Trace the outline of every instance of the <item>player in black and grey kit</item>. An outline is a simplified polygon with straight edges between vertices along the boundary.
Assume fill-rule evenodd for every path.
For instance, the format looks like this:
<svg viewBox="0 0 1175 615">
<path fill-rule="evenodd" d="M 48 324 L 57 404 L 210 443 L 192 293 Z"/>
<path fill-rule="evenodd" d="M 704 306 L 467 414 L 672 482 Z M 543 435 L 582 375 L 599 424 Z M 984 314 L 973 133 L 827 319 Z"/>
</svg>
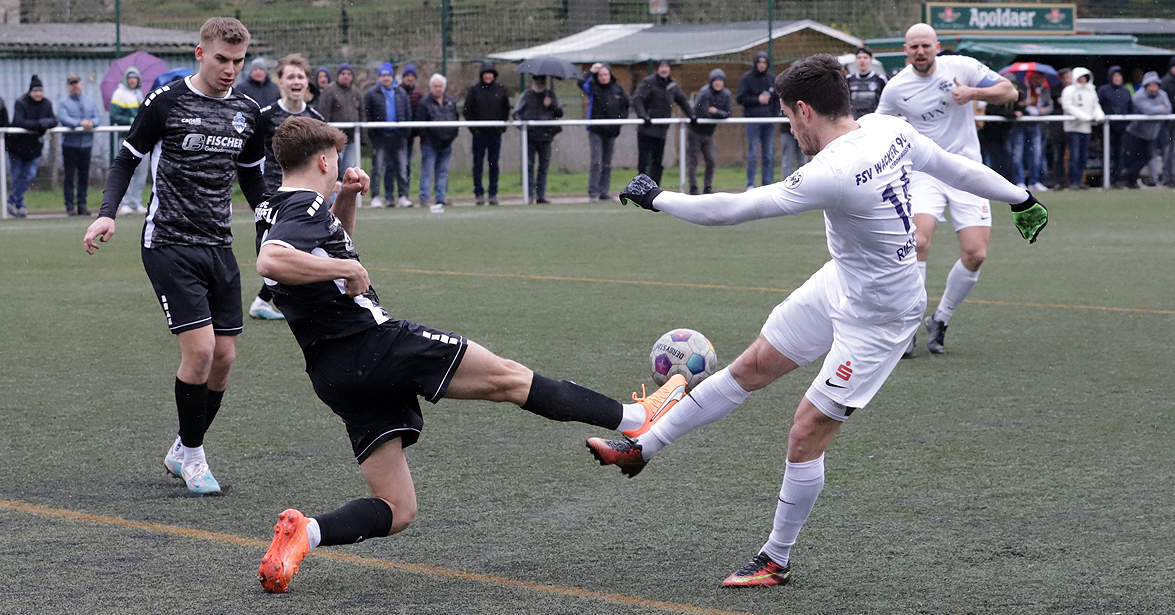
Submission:
<svg viewBox="0 0 1175 615">
<path fill-rule="evenodd" d="M 391 317 L 381 306 L 352 242 L 356 195 L 368 187 L 369 177 L 357 167 L 345 171 L 342 190 L 332 207 L 325 199 L 337 177 L 338 153 L 347 145 L 343 132 L 310 118 L 294 117 L 281 124 L 273 139 L 274 152 L 285 173 L 279 193 L 257 207 L 258 272 L 265 277 L 301 348 L 315 392 L 343 421 L 372 497 L 354 500 L 331 512 L 309 519 L 293 508 L 282 512 L 275 528 L 273 543 L 260 565 L 259 578 L 265 591 L 284 592 L 305 555 L 316 546 L 351 544 L 367 538 L 388 536 L 406 529 L 416 512 L 416 496 L 403 450 L 417 441 L 423 422 L 418 398 L 434 403 L 443 398 L 509 402 L 551 420 L 578 421 L 621 431 L 645 427 L 661 408 L 649 400 L 666 398 L 658 392 L 639 403 L 625 404 L 568 381 L 544 377 L 515 362 L 497 356 L 462 336 Z M 678 400 L 684 393 L 684 378 L 674 392 Z"/>
<path fill-rule="evenodd" d="M 273 155 L 271 141 L 275 130 L 286 119 L 293 116 L 305 116 L 320 120 L 324 119 L 322 115 L 303 100 L 309 84 L 307 75 L 309 68 L 307 61 L 299 54 L 294 53 L 279 59 L 276 71 L 281 98 L 272 104 L 261 109 L 261 118 L 259 127 L 265 147 L 265 160 L 263 171 L 268 194 L 275 193 L 282 183 L 282 169 Z M 271 305 L 272 293 L 264 283 L 249 309 L 250 317 L 266 320 L 281 320 L 285 317 Z"/>
<path fill-rule="evenodd" d="M 172 333 L 176 334 L 182 356 L 174 387 L 179 419 L 179 434 L 164 459 L 168 473 L 184 478 L 189 490 L 201 494 L 220 493 L 220 486 L 208 468 L 203 448 L 203 437 L 220 407 L 235 356 L 236 340 L 242 329 L 239 270 L 231 248 L 232 184 L 236 177 L 249 203 L 262 203 L 266 191 L 261 170 L 265 150 L 257 129 L 260 111 L 255 101 L 231 89 L 242 67 L 250 35 L 238 19 L 214 18 L 203 24 L 195 56 L 200 65 L 197 74 L 154 91 L 145 100 L 109 172 L 99 217 L 88 229 L 82 243 L 89 254 L 114 235 L 116 211 L 136 166 L 149 155 L 154 174 L 154 188 L 142 235 L 142 260 Z"/>
<path fill-rule="evenodd" d="M 876 111 L 884 88 L 887 82 L 885 78 L 873 70 L 873 54 L 871 50 L 863 47 L 857 50 L 855 58 L 857 73 L 848 75 L 847 79 L 849 86 L 852 114 L 854 119 L 858 119 L 862 116 Z"/>
</svg>

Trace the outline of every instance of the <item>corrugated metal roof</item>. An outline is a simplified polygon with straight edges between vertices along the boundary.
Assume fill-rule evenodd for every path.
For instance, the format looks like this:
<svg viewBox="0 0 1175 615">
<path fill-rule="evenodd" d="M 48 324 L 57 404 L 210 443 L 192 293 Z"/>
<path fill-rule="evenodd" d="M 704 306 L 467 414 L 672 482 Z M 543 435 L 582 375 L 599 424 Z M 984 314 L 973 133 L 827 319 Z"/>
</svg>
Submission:
<svg viewBox="0 0 1175 615">
<path fill-rule="evenodd" d="M 11 47 L 58 47 L 69 46 L 73 47 L 114 46 L 116 34 L 115 23 L 77 23 L 73 24 L 0 24 L 0 45 Z M 123 25 L 121 29 L 121 44 L 128 47 L 141 46 L 196 46 L 199 42 L 199 32 Z"/>
<path fill-rule="evenodd" d="M 1077 18 L 1076 23 L 1077 32 L 1087 32 L 1097 34 L 1170 34 L 1175 33 L 1175 20 L 1169 19 L 1147 18 Z"/>
<path fill-rule="evenodd" d="M 576 63 L 608 62 L 618 64 L 629 64 L 653 60 L 682 61 L 736 53 L 764 44 L 768 39 L 768 23 L 764 21 L 716 24 L 665 25 L 653 24 L 610 24 L 595 26 L 579 33 L 538 46 L 490 54 L 492 59 L 515 62 L 541 55 L 551 55 Z M 811 20 L 773 21 L 772 39 L 776 39 L 804 30 L 812 30 L 837 39 L 854 46 L 862 46 L 863 40 Z"/>
</svg>

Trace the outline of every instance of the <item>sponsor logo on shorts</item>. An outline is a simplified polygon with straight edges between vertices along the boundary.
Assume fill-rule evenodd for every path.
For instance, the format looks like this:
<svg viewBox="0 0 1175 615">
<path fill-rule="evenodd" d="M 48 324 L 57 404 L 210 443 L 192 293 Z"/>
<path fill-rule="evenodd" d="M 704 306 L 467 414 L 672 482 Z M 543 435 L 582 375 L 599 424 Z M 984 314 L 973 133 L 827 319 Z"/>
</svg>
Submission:
<svg viewBox="0 0 1175 615">
<path fill-rule="evenodd" d="M 833 383 L 830 378 L 826 379 L 825 385 L 835 388 L 848 388 L 845 386 Z"/>
<path fill-rule="evenodd" d="M 851 361 L 846 361 L 845 363 L 841 364 L 838 368 L 836 372 L 836 376 L 841 379 L 847 382 L 851 378 L 852 370 L 849 366 L 851 365 Z"/>
</svg>

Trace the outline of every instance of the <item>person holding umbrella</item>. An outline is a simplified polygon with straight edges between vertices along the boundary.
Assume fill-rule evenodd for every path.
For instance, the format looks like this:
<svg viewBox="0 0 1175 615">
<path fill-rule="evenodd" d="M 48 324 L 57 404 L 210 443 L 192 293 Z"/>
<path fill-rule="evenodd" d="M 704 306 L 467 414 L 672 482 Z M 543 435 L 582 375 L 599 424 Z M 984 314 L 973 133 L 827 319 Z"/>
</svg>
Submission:
<svg viewBox="0 0 1175 615">
<path fill-rule="evenodd" d="M 527 152 L 529 176 L 529 195 L 532 203 L 547 204 L 546 193 L 547 178 L 554 136 L 563 129 L 558 126 L 530 127 L 527 132 Z M 532 76 L 532 87 L 521 95 L 512 113 L 515 120 L 553 120 L 563 116 L 563 108 L 553 89 L 548 88 L 548 76 L 537 74 Z"/>
</svg>

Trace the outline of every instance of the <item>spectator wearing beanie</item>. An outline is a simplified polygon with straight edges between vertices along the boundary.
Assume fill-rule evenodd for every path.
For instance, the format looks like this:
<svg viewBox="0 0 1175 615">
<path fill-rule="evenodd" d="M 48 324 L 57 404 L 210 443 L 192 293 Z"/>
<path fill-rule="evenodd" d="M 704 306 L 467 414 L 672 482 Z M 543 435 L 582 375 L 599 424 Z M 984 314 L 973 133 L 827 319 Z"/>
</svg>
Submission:
<svg viewBox="0 0 1175 615">
<path fill-rule="evenodd" d="M 699 124 L 695 123 L 690 125 L 687 137 L 687 174 L 690 186 L 690 194 L 698 194 L 697 177 L 697 165 L 699 157 L 703 158 L 705 166 L 704 173 L 703 193 L 708 194 L 713 193 L 713 179 L 716 162 L 716 147 L 714 135 L 717 126 L 713 124 Z M 697 93 L 694 105 L 694 118 L 723 119 L 731 116 L 733 98 L 729 90 L 725 88 L 726 75 L 722 69 L 715 68 L 709 73 L 709 83 Z"/>
<path fill-rule="evenodd" d="M 27 208 L 22 198 L 35 178 L 42 151 L 42 137 L 48 129 L 55 127 L 58 123 L 50 101 L 45 98 L 41 80 L 37 75 L 33 75 L 30 80 L 29 91 L 15 101 L 11 125 L 28 130 L 33 134 L 16 134 L 8 135 L 6 140 L 11 172 L 11 188 L 6 206 L 10 215 L 22 218 L 27 216 Z"/>
<path fill-rule="evenodd" d="M 278 101 L 281 97 L 280 89 L 277 84 L 272 81 L 269 74 L 266 59 L 258 57 L 250 63 L 248 74 L 243 75 L 236 87 L 238 92 L 246 95 L 255 101 L 262 109 Z"/>
<path fill-rule="evenodd" d="M 633 93 L 632 103 L 635 114 L 646 122 L 638 128 L 638 172 L 648 174 L 655 182 L 660 183 L 663 170 L 663 157 L 668 125 L 655 125 L 650 121 L 654 118 L 667 118 L 672 116 L 672 104 L 676 103 L 682 110 L 686 117 L 693 118 L 693 111 L 685 94 L 680 86 L 671 76 L 671 67 L 668 61 L 661 61 L 655 73 L 643 79 Z"/>
<path fill-rule="evenodd" d="M 379 195 L 381 176 L 386 192 L 386 205 L 395 207 L 396 203 L 397 186 L 400 206 L 409 206 L 406 144 L 407 129 L 387 128 L 373 128 L 368 131 L 373 146 L 371 187 L 372 207 L 382 207 L 385 202 Z M 408 94 L 395 82 L 395 66 L 390 62 L 386 62 L 379 69 L 377 81 L 366 93 L 364 98 L 367 122 L 404 122 L 413 120 Z"/>
<path fill-rule="evenodd" d="M 625 92 L 614 80 L 610 66 L 605 63 L 594 63 L 579 81 L 586 97 L 588 110 L 587 115 L 588 119 L 623 119 L 629 116 L 629 100 Z M 621 125 L 610 126 L 587 126 L 590 150 L 590 167 L 588 187 L 589 200 L 610 200 L 611 168 L 615 141 L 621 131 Z"/>
</svg>

